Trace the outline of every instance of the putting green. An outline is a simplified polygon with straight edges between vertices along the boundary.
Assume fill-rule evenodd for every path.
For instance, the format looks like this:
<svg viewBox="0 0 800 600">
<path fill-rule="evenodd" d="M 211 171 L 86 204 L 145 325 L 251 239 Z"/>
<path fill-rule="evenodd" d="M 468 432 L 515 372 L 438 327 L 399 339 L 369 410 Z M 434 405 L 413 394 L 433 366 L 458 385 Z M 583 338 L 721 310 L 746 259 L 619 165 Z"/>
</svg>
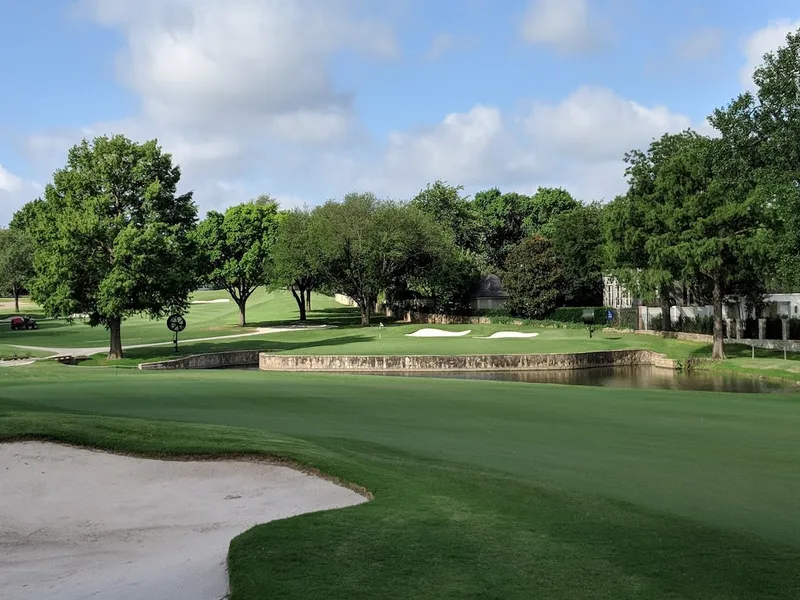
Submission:
<svg viewBox="0 0 800 600">
<path fill-rule="evenodd" d="M 0 376 L 0 438 L 36 437 L 148 454 L 271 453 L 366 487 L 375 494 L 375 501 L 357 507 L 300 517 L 255 528 L 233 541 L 229 558 L 233 599 L 281 598 L 578 598 L 619 599 L 797 598 L 800 591 L 800 403 L 792 397 L 543 386 L 490 382 L 236 372 L 137 373 L 43 365 Z"/>
</svg>

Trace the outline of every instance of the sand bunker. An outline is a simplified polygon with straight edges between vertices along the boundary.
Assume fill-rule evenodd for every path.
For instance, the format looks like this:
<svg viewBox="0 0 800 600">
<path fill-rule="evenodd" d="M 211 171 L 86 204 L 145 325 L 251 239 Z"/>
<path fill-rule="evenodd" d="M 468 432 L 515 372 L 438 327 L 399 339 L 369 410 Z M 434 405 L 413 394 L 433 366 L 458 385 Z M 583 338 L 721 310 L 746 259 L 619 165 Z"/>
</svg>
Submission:
<svg viewBox="0 0 800 600">
<path fill-rule="evenodd" d="M 223 299 L 203 300 L 195 300 L 191 301 L 191 304 L 207 304 L 226 303 L 230 302 L 230 299 L 224 298 Z"/>
<path fill-rule="evenodd" d="M 12 600 L 74 600 L 92 597 L 120 600 L 219 600 L 227 595 L 226 556 L 231 538 L 257 524 L 309 512 L 349 506 L 365 502 L 365 498 L 348 489 L 286 467 L 246 462 L 187 462 L 143 460 L 51 444 L 26 442 L 0 444 L 0 598 Z"/>
<path fill-rule="evenodd" d="M 461 337 L 469 334 L 471 330 L 456 332 L 430 328 L 424 328 L 415 332 L 405 335 L 411 337 Z"/>
<path fill-rule="evenodd" d="M 532 338 L 537 337 L 540 333 L 529 333 L 509 331 L 500 331 L 492 334 L 482 339 L 489 339 L 512 338 Z"/>
</svg>

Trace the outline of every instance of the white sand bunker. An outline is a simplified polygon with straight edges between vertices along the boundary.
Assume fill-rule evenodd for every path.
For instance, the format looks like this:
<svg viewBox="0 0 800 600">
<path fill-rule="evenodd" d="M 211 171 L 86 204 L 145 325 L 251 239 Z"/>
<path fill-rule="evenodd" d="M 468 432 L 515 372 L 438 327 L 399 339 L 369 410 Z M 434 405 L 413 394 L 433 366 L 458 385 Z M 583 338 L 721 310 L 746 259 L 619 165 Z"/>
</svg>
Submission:
<svg viewBox="0 0 800 600">
<path fill-rule="evenodd" d="M 223 299 L 203 300 L 195 300 L 191 301 L 191 304 L 207 304 L 226 303 L 230 302 L 230 299 L 226 298 L 221 298 Z"/>
<path fill-rule="evenodd" d="M 471 330 L 457 332 L 453 331 L 449 331 L 432 328 L 424 328 L 415 332 L 404 335 L 411 337 L 461 337 L 469 334 Z"/>
<path fill-rule="evenodd" d="M 503 331 L 499 332 L 496 332 L 481 339 L 488 339 L 511 338 L 532 338 L 537 337 L 540 333 L 531 333 L 508 331 Z"/>
<path fill-rule="evenodd" d="M 367 500 L 359 494 L 323 479 L 280 466 L 243 462 L 177 462 L 137 459 L 52 444 L 26 442 L 0 445 L 0 598 L 12 600 L 75 600 L 93 597 L 120 600 L 219 600 L 227 595 L 226 556 L 231 538 L 257 524 L 305 513 L 359 504 Z"/>
</svg>

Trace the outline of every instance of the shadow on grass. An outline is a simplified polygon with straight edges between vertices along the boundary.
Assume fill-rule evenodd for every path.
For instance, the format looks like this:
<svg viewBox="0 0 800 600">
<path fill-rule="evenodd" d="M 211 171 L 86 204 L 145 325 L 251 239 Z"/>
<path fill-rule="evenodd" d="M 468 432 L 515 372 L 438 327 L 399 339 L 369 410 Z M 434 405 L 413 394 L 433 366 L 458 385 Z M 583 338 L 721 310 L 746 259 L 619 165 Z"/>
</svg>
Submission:
<svg viewBox="0 0 800 600">
<path fill-rule="evenodd" d="M 751 358 L 762 359 L 783 359 L 783 351 L 757 348 L 754 351 L 751 346 L 743 344 L 725 344 L 725 351 L 726 358 L 742 358 L 747 359 Z M 713 346 L 710 343 L 696 348 L 691 351 L 690 356 L 696 358 L 711 358 Z M 800 362 L 800 353 L 787 352 L 786 357 L 788 361 Z"/>
<path fill-rule="evenodd" d="M 308 311 L 307 320 L 303 322 L 296 319 L 290 320 L 279 320 L 265 321 L 247 324 L 252 327 L 278 327 L 306 325 L 311 326 L 327 325 L 342 328 L 362 328 L 360 310 L 349 307 L 335 307 Z M 375 326 L 381 323 L 386 327 L 405 324 L 392 317 L 387 317 L 381 314 L 372 314 L 371 319 L 371 325 Z"/>
<path fill-rule="evenodd" d="M 142 362 L 158 360 L 165 360 L 209 353 L 254 350 L 265 352 L 277 352 L 327 346 L 338 346 L 373 341 L 371 337 L 353 335 L 314 340 L 294 341 L 282 341 L 259 339 L 245 339 L 229 342 L 208 342 L 179 344 L 178 351 L 174 351 L 168 346 L 137 348 L 126 350 L 124 359 L 116 361 L 106 361 L 103 355 L 95 355 L 92 359 L 81 364 L 92 366 L 102 365 L 115 366 L 134 366 Z"/>
</svg>

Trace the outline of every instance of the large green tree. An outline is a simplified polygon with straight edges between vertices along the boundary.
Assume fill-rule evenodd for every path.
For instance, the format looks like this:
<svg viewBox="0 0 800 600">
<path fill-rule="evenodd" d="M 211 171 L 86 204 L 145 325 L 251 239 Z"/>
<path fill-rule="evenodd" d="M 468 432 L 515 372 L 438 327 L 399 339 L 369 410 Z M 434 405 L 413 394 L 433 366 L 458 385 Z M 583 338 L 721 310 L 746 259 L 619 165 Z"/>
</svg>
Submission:
<svg viewBox="0 0 800 600">
<path fill-rule="evenodd" d="M 19 313 L 19 298 L 22 290 L 27 290 L 34 274 L 33 257 L 34 246 L 30 235 L 19 229 L 9 228 L 0 230 L 0 289 L 14 297 L 15 309 Z"/>
<path fill-rule="evenodd" d="M 509 253 L 503 274 L 503 284 L 509 295 L 507 306 L 514 315 L 534 319 L 543 319 L 563 301 L 564 273 L 561 262 L 548 239 L 541 236 L 535 236 L 525 240 Z"/>
<path fill-rule="evenodd" d="M 795 291 L 800 284 L 800 271 L 797 267 L 800 257 L 800 30 L 788 34 L 783 45 L 775 51 L 765 54 L 762 63 L 754 72 L 755 93 L 746 92 L 738 96 L 727 105 L 714 111 L 709 120 L 722 134 L 724 146 L 735 159 L 733 166 L 741 173 L 749 171 L 751 194 L 765 198 L 776 211 L 772 231 L 772 244 L 775 251 L 774 272 L 764 272 L 769 284 L 774 288 Z"/>
<path fill-rule="evenodd" d="M 473 206 L 480 223 L 481 233 L 481 250 L 484 257 L 489 266 L 496 270 L 501 270 L 510 251 L 518 245 L 526 236 L 525 218 L 531 213 L 531 197 L 516 193 L 502 193 L 497 187 L 476 193 L 473 202 Z"/>
<path fill-rule="evenodd" d="M 564 272 L 564 283 L 563 296 L 566 304 L 576 306 L 598 306 L 602 303 L 603 290 L 604 244 L 603 219 L 603 207 L 599 204 L 595 203 L 556 214 L 549 222 L 548 228 L 554 251 L 561 261 Z"/>
<path fill-rule="evenodd" d="M 215 287 L 224 289 L 229 293 L 239 309 L 239 325 L 245 327 L 247 323 L 246 312 L 247 301 L 257 288 L 269 284 L 273 265 L 273 255 L 279 220 L 277 203 L 264 195 L 251 201 L 230 207 L 223 213 L 211 210 L 198 227 L 197 235 L 202 254 L 203 279 Z"/>
<path fill-rule="evenodd" d="M 121 323 L 127 317 L 138 313 L 158 318 L 187 308 L 189 295 L 196 285 L 195 248 L 192 234 L 197 220 L 197 209 L 191 194 L 175 195 L 181 171 L 154 140 L 140 144 L 119 135 L 83 141 L 69 151 L 66 166 L 56 171 L 41 200 L 23 211 L 15 221 L 31 234 L 35 246 L 34 255 L 35 274 L 30 283 L 32 297 L 51 316 L 68 317 L 76 313 L 88 313 L 90 326 L 104 325 L 110 332 L 109 360 L 122 358 Z"/>
<path fill-rule="evenodd" d="M 271 287 L 290 290 L 298 306 L 300 320 L 305 322 L 310 305 L 310 293 L 320 282 L 320 265 L 321 257 L 318 244 L 313 236 L 312 215 L 307 209 L 296 209 L 281 215 L 273 255 Z"/>
<path fill-rule="evenodd" d="M 773 227 L 775 213 L 771 195 L 755 185 L 754 172 L 748 168 L 745 160 L 726 139 L 695 136 L 681 147 L 666 160 L 655 181 L 655 192 L 664 202 L 656 216 L 663 223 L 660 231 L 649 239 L 646 246 L 649 255 L 670 265 L 679 265 L 682 278 L 710 291 L 714 316 L 713 339 L 713 359 L 725 358 L 723 343 L 723 304 L 726 297 L 749 298 L 753 304 L 763 290 L 764 275 L 770 271 L 774 258 Z"/>
<path fill-rule="evenodd" d="M 522 208 L 527 212 L 522 223 L 526 236 L 541 235 L 549 238 L 553 236 L 556 219 L 560 216 L 580 208 L 582 204 L 563 188 L 553 188 L 539 187 L 536 192 Z"/>
<path fill-rule="evenodd" d="M 361 310 L 362 325 L 369 326 L 372 311 L 380 295 L 390 289 L 407 286 L 407 280 L 427 269 L 435 258 L 435 252 L 431 250 L 437 247 L 437 227 L 430 217 L 415 207 L 377 199 L 373 193 L 350 193 L 340 202 L 330 201 L 314 210 L 312 221 L 313 236 L 320 249 L 320 274 L 327 284 L 353 299 Z"/>
<path fill-rule="evenodd" d="M 477 193 L 472 203 L 474 212 L 479 220 L 481 235 L 481 249 L 487 263 L 495 269 L 502 270 L 506 258 L 511 251 L 526 238 L 535 235 L 542 235 L 548 238 L 552 233 L 553 219 L 558 215 L 580 207 L 580 202 L 576 200 L 565 190 L 558 188 L 546 188 L 540 187 L 533 196 L 512 192 L 503 194 L 499 189 L 494 188 Z"/>
<path fill-rule="evenodd" d="M 670 299 L 676 281 L 680 280 L 681 265 L 673 253 L 666 252 L 657 242 L 667 230 L 668 222 L 662 218 L 665 201 L 665 187 L 656 185 L 658 178 L 665 164 L 684 148 L 700 137 L 696 132 L 688 130 L 677 134 L 666 134 L 651 143 L 646 150 L 633 150 L 625 155 L 624 159 L 627 164 L 626 173 L 629 189 L 625 195 L 614 199 L 607 207 L 604 219 L 606 243 L 606 255 L 611 272 L 636 296 L 648 299 L 658 297 L 662 309 L 664 328 L 667 332 L 671 329 L 670 308 Z"/>
<path fill-rule="evenodd" d="M 480 227 L 479 220 L 470 201 L 466 196 L 462 196 L 463 186 L 453 186 L 438 180 L 418 193 L 411 201 L 411 205 L 429 215 L 440 225 L 446 227 L 452 232 L 456 245 L 463 250 L 470 252 L 478 252 L 480 244 Z"/>
</svg>

